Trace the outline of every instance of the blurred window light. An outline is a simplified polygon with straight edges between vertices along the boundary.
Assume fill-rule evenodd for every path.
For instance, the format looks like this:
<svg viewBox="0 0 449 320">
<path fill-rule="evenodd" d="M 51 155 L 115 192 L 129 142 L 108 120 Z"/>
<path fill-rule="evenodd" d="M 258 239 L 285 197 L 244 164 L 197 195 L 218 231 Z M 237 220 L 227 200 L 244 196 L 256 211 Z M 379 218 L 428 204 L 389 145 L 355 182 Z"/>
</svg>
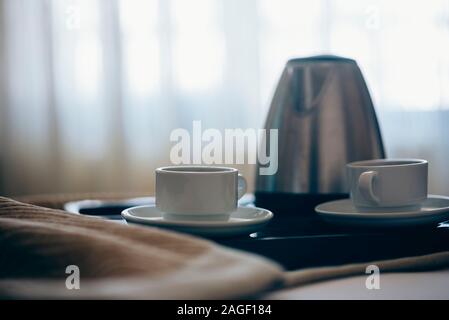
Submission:
<svg viewBox="0 0 449 320">
<path fill-rule="evenodd" d="M 75 47 L 74 58 L 75 58 L 74 67 L 77 88 L 80 94 L 86 96 L 93 96 L 97 95 L 101 78 L 100 76 L 102 60 L 102 51 L 97 38 L 94 34 L 82 36 Z"/>
<path fill-rule="evenodd" d="M 128 94 L 137 98 L 144 98 L 155 94 L 160 80 L 160 58 L 158 30 L 158 14 L 159 6 L 157 0 L 120 0 L 119 5 L 121 37 L 123 60 L 123 65 L 125 88 Z"/>
<path fill-rule="evenodd" d="M 373 98 L 390 156 L 419 156 L 431 160 L 434 168 L 444 168 L 449 153 L 447 143 L 438 141 L 447 134 L 447 117 L 449 105 L 449 0 L 409 1 L 405 0 L 135 0 L 0 0 L 2 31 L 3 54 L 7 63 L 2 73 L 6 115 L 2 128 L 8 131 L 4 139 L 10 147 L 4 162 L 12 165 L 0 168 L 4 173 L 14 169 L 14 163 L 21 163 L 36 175 L 40 174 L 33 152 L 41 151 L 41 163 L 55 163 L 58 183 L 46 179 L 45 171 L 39 181 L 46 180 L 49 191 L 54 186 L 86 185 L 85 181 L 97 183 L 103 188 L 116 188 L 115 182 L 149 187 L 152 169 L 158 164 L 162 165 L 168 161 L 169 144 L 166 139 L 173 128 L 188 127 L 193 120 L 200 119 L 209 127 L 221 128 L 262 126 L 280 75 L 288 59 L 321 54 L 333 54 L 355 59 L 362 70 Z M 438 169 L 431 180 L 443 191 L 449 188 L 449 175 L 439 175 Z M 29 186 L 11 173 L 11 179 L 20 191 Z M 143 171 L 149 179 L 141 180 Z M 82 176 L 81 172 L 95 173 Z"/>
<path fill-rule="evenodd" d="M 350 57 L 357 60 L 365 75 L 378 108 L 393 110 L 429 110 L 449 108 L 449 93 L 444 89 L 449 83 L 449 55 L 448 0 L 438 0 L 422 2 L 374 0 L 324 0 L 311 2 L 304 0 L 259 0 L 257 4 L 259 18 L 256 37 L 261 40 L 258 47 L 248 50 L 258 50 L 260 75 L 259 94 L 264 107 L 268 105 L 280 73 L 286 60 L 292 57 L 328 53 Z M 226 34 L 223 22 L 222 2 L 218 0 L 118 0 L 123 85 L 124 94 L 132 100 L 142 101 L 161 93 L 161 86 L 171 86 L 168 91 L 175 95 L 187 94 L 196 97 L 201 94 L 226 90 L 223 74 L 228 58 L 225 46 L 232 45 L 234 39 Z M 101 80 L 102 57 L 108 53 L 102 51 L 98 24 L 99 14 L 97 1 L 85 0 L 72 1 L 64 0 L 66 11 L 66 22 L 78 27 L 74 41 L 75 74 L 77 86 L 81 94 L 92 95 L 98 91 L 98 84 Z M 171 81 L 163 83 L 162 78 L 168 76 Z"/>
<path fill-rule="evenodd" d="M 181 0 L 175 0 L 172 4 L 174 25 L 174 48 L 173 48 L 175 71 L 176 76 L 175 79 L 181 91 L 188 93 L 205 91 L 215 88 L 219 85 L 222 78 L 225 51 L 223 34 L 220 29 L 219 5 L 219 1 L 201 0 L 193 0 L 189 1 Z"/>
<path fill-rule="evenodd" d="M 449 91 L 445 90 L 449 85 L 449 2 L 445 0 L 426 1 L 348 0 L 324 0 L 311 3 L 305 0 L 281 0 L 274 3 L 269 0 L 262 0 L 260 4 L 260 37 L 265 40 L 261 43 L 261 89 L 262 101 L 268 102 L 285 61 L 291 57 L 327 53 L 351 57 L 357 60 L 365 75 L 378 108 L 392 110 L 432 110 L 449 108 Z"/>
<path fill-rule="evenodd" d="M 60 33 L 55 40 L 61 44 L 54 49 L 66 54 L 60 54 L 61 58 L 66 60 L 67 68 L 73 68 L 73 77 L 75 89 L 81 96 L 90 97 L 98 96 L 98 91 L 100 88 L 103 59 L 102 58 L 103 53 L 101 44 L 100 25 L 100 13 L 98 0 L 82 0 L 70 1 L 68 0 L 58 1 L 52 0 L 55 24 L 62 26 L 58 29 Z M 72 58 L 73 64 L 69 63 Z"/>
</svg>

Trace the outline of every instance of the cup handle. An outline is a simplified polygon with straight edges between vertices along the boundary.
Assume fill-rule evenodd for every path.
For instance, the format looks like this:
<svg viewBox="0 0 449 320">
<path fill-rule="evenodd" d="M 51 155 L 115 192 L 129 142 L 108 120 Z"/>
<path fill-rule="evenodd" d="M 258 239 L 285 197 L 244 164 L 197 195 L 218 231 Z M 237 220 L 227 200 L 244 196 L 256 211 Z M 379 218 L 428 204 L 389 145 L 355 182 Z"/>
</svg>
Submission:
<svg viewBox="0 0 449 320">
<path fill-rule="evenodd" d="M 373 202 L 377 204 L 379 203 L 379 199 L 374 192 L 373 188 L 373 184 L 374 180 L 377 175 L 377 171 L 367 171 L 362 173 L 359 177 L 358 182 L 358 189 L 359 191 L 366 200 Z"/>
<path fill-rule="evenodd" d="M 246 193 L 247 189 L 247 183 L 245 178 L 240 174 L 238 174 L 238 199 L 239 199 Z"/>
</svg>

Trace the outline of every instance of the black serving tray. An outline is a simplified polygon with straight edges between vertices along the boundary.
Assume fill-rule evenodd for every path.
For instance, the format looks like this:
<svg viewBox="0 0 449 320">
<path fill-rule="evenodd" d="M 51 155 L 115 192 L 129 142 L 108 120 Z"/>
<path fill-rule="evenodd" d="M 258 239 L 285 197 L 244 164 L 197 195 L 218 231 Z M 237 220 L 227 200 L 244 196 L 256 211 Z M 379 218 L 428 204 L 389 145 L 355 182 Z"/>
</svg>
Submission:
<svg viewBox="0 0 449 320">
<path fill-rule="evenodd" d="M 346 194 L 321 195 L 276 193 L 255 193 L 255 206 L 270 209 L 274 214 L 273 220 L 261 231 L 247 236 L 217 239 L 213 240 L 222 245 L 262 255 L 276 261 L 288 269 L 298 269 L 308 267 L 326 266 L 395 258 L 432 253 L 449 250 L 449 221 L 434 225 L 416 228 L 387 228 L 383 229 L 353 228 L 330 225 L 321 220 L 314 211 L 314 207 L 320 203 L 347 197 Z M 97 215 L 120 221 L 120 212 L 131 205 L 117 203 L 80 209 L 80 214 Z"/>
</svg>

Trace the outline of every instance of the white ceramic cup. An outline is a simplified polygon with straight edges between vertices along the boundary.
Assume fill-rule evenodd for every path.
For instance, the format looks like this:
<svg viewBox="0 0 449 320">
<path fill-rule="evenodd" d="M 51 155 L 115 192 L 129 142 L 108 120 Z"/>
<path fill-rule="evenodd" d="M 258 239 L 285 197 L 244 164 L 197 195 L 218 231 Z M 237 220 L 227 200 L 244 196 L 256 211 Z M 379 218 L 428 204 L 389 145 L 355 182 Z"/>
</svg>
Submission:
<svg viewBox="0 0 449 320">
<path fill-rule="evenodd" d="M 239 174 L 237 169 L 225 167 L 201 166 L 173 166 L 171 167 L 164 167 L 156 169 L 156 206 L 163 214 L 164 219 L 177 220 L 210 220 L 219 221 L 228 220 L 232 212 L 236 210 L 237 206 L 237 201 L 245 194 L 247 186 L 246 180 Z"/>
<path fill-rule="evenodd" d="M 350 196 L 353 202 L 354 206 L 363 211 L 365 209 L 382 211 L 386 209 L 395 211 L 399 210 L 419 208 L 421 204 L 427 197 L 428 162 L 426 160 L 414 159 L 375 159 L 377 160 L 358 161 L 347 164 L 347 170 L 350 189 Z"/>
</svg>

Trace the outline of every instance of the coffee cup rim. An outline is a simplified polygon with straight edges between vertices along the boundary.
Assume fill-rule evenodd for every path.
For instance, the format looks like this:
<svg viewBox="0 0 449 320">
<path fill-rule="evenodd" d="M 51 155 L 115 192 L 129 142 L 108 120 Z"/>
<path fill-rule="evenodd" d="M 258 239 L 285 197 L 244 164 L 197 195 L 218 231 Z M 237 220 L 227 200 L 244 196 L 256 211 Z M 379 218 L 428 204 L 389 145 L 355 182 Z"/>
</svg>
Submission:
<svg viewBox="0 0 449 320">
<path fill-rule="evenodd" d="M 157 173 L 170 174 L 179 174 L 183 173 L 196 174 L 227 174 L 239 171 L 235 168 L 227 167 L 211 166 L 207 166 L 197 165 L 199 166 L 191 165 L 180 165 L 178 166 L 166 166 L 157 168 L 156 171 Z M 206 169 L 203 171 L 197 169 L 199 169 Z"/>
<path fill-rule="evenodd" d="M 423 159 L 404 158 L 380 159 L 364 160 L 352 162 L 347 164 L 347 167 L 352 168 L 363 168 L 375 166 L 380 168 L 391 167 L 401 167 L 416 166 L 424 164 L 428 164 L 428 161 Z"/>
</svg>

